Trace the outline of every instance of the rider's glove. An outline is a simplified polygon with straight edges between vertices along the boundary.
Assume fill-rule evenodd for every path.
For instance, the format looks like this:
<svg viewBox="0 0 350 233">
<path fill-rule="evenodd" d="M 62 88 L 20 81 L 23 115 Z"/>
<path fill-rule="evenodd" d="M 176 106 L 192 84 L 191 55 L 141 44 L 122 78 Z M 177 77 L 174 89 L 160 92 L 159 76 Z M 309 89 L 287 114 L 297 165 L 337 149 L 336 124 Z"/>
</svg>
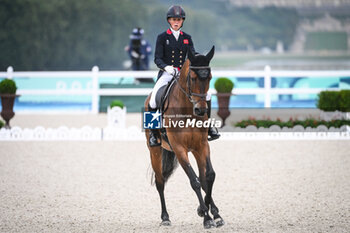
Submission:
<svg viewBox="0 0 350 233">
<path fill-rule="evenodd" d="M 132 52 L 131 50 L 131 56 L 135 58 L 139 58 L 140 56 L 138 53 L 133 50 Z"/>
<path fill-rule="evenodd" d="M 173 75 L 175 74 L 175 68 L 172 66 L 168 66 L 164 67 L 164 69 L 168 74 Z"/>
</svg>

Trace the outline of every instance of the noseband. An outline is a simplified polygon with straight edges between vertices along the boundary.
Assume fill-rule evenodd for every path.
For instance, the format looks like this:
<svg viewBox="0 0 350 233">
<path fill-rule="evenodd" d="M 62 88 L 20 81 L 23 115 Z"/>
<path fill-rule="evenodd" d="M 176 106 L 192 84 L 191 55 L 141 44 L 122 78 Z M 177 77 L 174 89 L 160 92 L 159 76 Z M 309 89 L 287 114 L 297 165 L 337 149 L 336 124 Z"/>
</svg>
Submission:
<svg viewBox="0 0 350 233">
<path fill-rule="evenodd" d="M 186 95 L 190 102 L 191 102 L 194 104 L 195 104 L 201 101 L 205 101 L 206 99 L 207 93 L 203 94 L 199 93 L 196 93 L 192 92 L 191 88 L 191 84 L 190 71 L 193 70 L 197 75 L 199 79 L 203 80 L 209 77 L 210 73 L 210 67 L 208 66 L 189 66 L 189 69 L 186 80 L 187 86 L 188 91 L 187 91 L 181 86 L 177 77 L 175 77 L 175 80 L 179 86 L 180 90 Z M 200 100 L 196 101 L 192 98 L 193 96 L 200 97 Z"/>
</svg>

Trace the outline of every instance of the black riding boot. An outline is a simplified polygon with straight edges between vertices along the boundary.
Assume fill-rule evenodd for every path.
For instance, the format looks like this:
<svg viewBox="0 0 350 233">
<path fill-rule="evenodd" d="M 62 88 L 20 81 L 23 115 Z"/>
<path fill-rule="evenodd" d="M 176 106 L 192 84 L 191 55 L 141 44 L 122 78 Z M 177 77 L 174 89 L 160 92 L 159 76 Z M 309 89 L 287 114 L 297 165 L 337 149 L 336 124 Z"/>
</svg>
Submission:
<svg viewBox="0 0 350 233">
<path fill-rule="evenodd" d="M 158 142 L 158 138 L 160 138 L 159 135 L 159 130 L 157 129 L 149 129 L 150 133 L 149 134 L 149 143 L 150 147 L 160 146 L 162 144 Z M 151 108 L 148 104 L 148 111 L 156 111 L 156 109 Z"/>
<path fill-rule="evenodd" d="M 215 126 L 211 127 L 211 125 L 208 130 L 208 137 L 209 135 L 208 141 L 211 141 L 217 139 L 221 136 L 218 132 L 217 128 Z M 209 119 L 211 116 L 211 101 L 209 101 L 211 100 L 207 101 L 208 109 L 207 114 Z"/>
</svg>

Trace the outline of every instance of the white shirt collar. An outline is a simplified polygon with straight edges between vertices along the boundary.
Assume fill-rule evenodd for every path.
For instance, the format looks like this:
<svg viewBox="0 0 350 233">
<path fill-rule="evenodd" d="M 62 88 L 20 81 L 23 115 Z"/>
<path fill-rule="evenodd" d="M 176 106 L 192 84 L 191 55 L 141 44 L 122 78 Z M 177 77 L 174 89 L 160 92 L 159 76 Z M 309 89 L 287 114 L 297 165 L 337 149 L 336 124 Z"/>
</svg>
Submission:
<svg viewBox="0 0 350 233">
<path fill-rule="evenodd" d="M 180 29 L 177 31 L 173 30 L 170 26 L 170 31 L 171 29 L 172 33 L 176 39 L 177 40 L 178 40 L 180 33 Z"/>
</svg>

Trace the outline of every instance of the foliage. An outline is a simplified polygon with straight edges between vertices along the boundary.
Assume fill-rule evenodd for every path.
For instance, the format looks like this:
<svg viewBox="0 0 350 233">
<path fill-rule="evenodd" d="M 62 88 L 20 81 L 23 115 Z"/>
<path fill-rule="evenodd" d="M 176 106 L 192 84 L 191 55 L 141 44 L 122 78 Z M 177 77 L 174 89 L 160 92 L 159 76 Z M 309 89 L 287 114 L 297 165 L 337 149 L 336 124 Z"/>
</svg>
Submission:
<svg viewBox="0 0 350 233">
<path fill-rule="evenodd" d="M 6 124 L 4 122 L 0 120 L 0 129 Z"/>
<path fill-rule="evenodd" d="M 123 61 L 129 58 L 123 48 L 129 43 L 129 36 L 133 27 L 143 27 L 145 31 L 145 37 L 154 47 L 157 35 L 165 30 L 168 26 L 165 15 L 171 2 L 162 0 L 73 0 L 0 0 L 0 50 L 2 55 L 0 59 L 0 69 L 4 70 L 11 65 L 17 70 L 90 70 L 94 65 L 98 65 L 101 70 L 121 69 Z M 193 0 L 191 1 L 181 1 L 187 15 L 184 25 L 184 31 L 192 35 L 196 51 L 203 54 L 214 45 L 220 50 L 246 49 L 248 45 L 256 49 L 266 46 L 274 50 L 277 40 L 282 41 L 286 47 L 291 44 L 298 21 L 298 16 L 295 9 L 288 9 L 271 7 L 265 8 L 244 8 L 228 7 L 224 2 Z"/>
<path fill-rule="evenodd" d="M 193 9 L 197 12 L 200 12 L 201 16 L 196 27 L 202 24 L 203 20 L 210 22 L 212 26 L 204 26 L 205 31 L 209 31 L 215 34 L 214 41 L 217 48 L 225 50 L 246 50 L 248 45 L 256 50 L 266 46 L 271 49 L 275 49 L 277 41 L 282 41 L 286 49 L 291 45 L 299 21 L 299 17 L 296 9 L 277 7 L 252 8 L 246 7 L 234 7 L 227 1 L 211 1 L 195 0 L 183 1 L 177 0 L 176 4 L 183 5 L 187 15 L 186 21 L 190 21 L 194 16 L 188 9 Z M 165 0 L 161 0 L 169 7 L 169 1 Z M 207 40 L 206 34 L 202 39 Z M 190 33 L 195 28 L 190 28 Z"/>
<path fill-rule="evenodd" d="M 317 108 L 324 111 L 335 111 L 350 112 L 350 90 L 342 90 L 340 91 L 323 91 L 318 94 L 317 104 Z"/>
<path fill-rule="evenodd" d="M 289 119 L 290 120 L 284 122 L 279 119 L 275 121 L 267 119 L 259 120 L 257 120 L 253 118 L 249 118 L 248 120 L 243 120 L 236 123 L 235 126 L 236 127 L 246 128 L 247 126 L 252 125 L 256 126 L 257 128 L 261 127 L 266 128 L 272 127 L 270 126 L 275 125 L 282 127 L 280 128 L 286 127 L 291 128 L 297 125 L 301 125 L 305 128 L 307 127 L 316 128 L 320 125 L 324 125 L 328 128 L 332 127 L 339 128 L 343 125 L 350 125 L 350 120 L 334 120 L 330 121 L 318 120 L 313 118 L 307 119 L 303 121 L 299 120 Z"/>
<path fill-rule="evenodd" d="M 309 32 L 306 37 L 307 37 L 305 44 L 305 49 L 308 50 L 336 50 L 343 51 L 347 50 L 347 33 L 345 32 L 334 32 L 322 31 L 320 32 Z"/>
<path fill-rule="evenodd" d="M 127 58 L 124 47 L 128 42 L 128 37 L 133 27 L 145 18 L 143 4 L 139 4 L 139 0 L 132 1 L 128 0 L 102 0 L 98 1 L 92 0 L 49 0 L 2 0 L 0 4 L 0 21 L 2 25 L 0 29 L 0 50 L 2 54 L 0 58 L 0 69 L 4 70 L 11 64 L 17 70 L 88 70 L 96 64 L 102 69 L 112 69 L 121 68 L 122 61 Z"/>
<path fill-rule="evenodd" d="M 339 93 L 339 110 L 343 112 L 350 112 L 350 90 L 341 90 Z"/>
<path fill-rule="evenodd" d="M 248 46 L 255 50 L 261 49 L 263 47 L 267 47 L 274 50 L 278 41 L 282 41 L 287 50 L 292 43 L 298 22 L 298 17 L 297 13 L 294 9 L 290 9 L 270 7 L 265 8 L 226 8 L 221 15 L 216 18 L 216 25 L 221 25 L 218 28 L 218 36 L 216 42 L 222 49 L 237 50 L 246 50 Z"/>
<path fill-rule="evenodd" d="M 214 86 L 217 92 L 220 93 L 231 93 L 232 90 L 234 86 L 234 83 L 229 79 L 225 77 L 220 77 L 215 81 Z"/>
<path fill-rule="evenodd" d="M 317 104 L 317 108 L 324 111 L 334 111 L 339 110 L 339 92 L 337 91 L 323 91 L 318 94 Z"/>
<path fill-rule="evenodd" d="M 11 79 L 5 79 L 0 82 L 0 94 L 15 94 L 17 89 L 16 82 Z"/>
<path fill-rule="evenodd" d="M 124 108 L 124 103 L 120 100 L 113 100 L 110 104 L 110 108 L 112 108 L 116 106 L 121 107 L 119 108 Z"/>
</svg>

